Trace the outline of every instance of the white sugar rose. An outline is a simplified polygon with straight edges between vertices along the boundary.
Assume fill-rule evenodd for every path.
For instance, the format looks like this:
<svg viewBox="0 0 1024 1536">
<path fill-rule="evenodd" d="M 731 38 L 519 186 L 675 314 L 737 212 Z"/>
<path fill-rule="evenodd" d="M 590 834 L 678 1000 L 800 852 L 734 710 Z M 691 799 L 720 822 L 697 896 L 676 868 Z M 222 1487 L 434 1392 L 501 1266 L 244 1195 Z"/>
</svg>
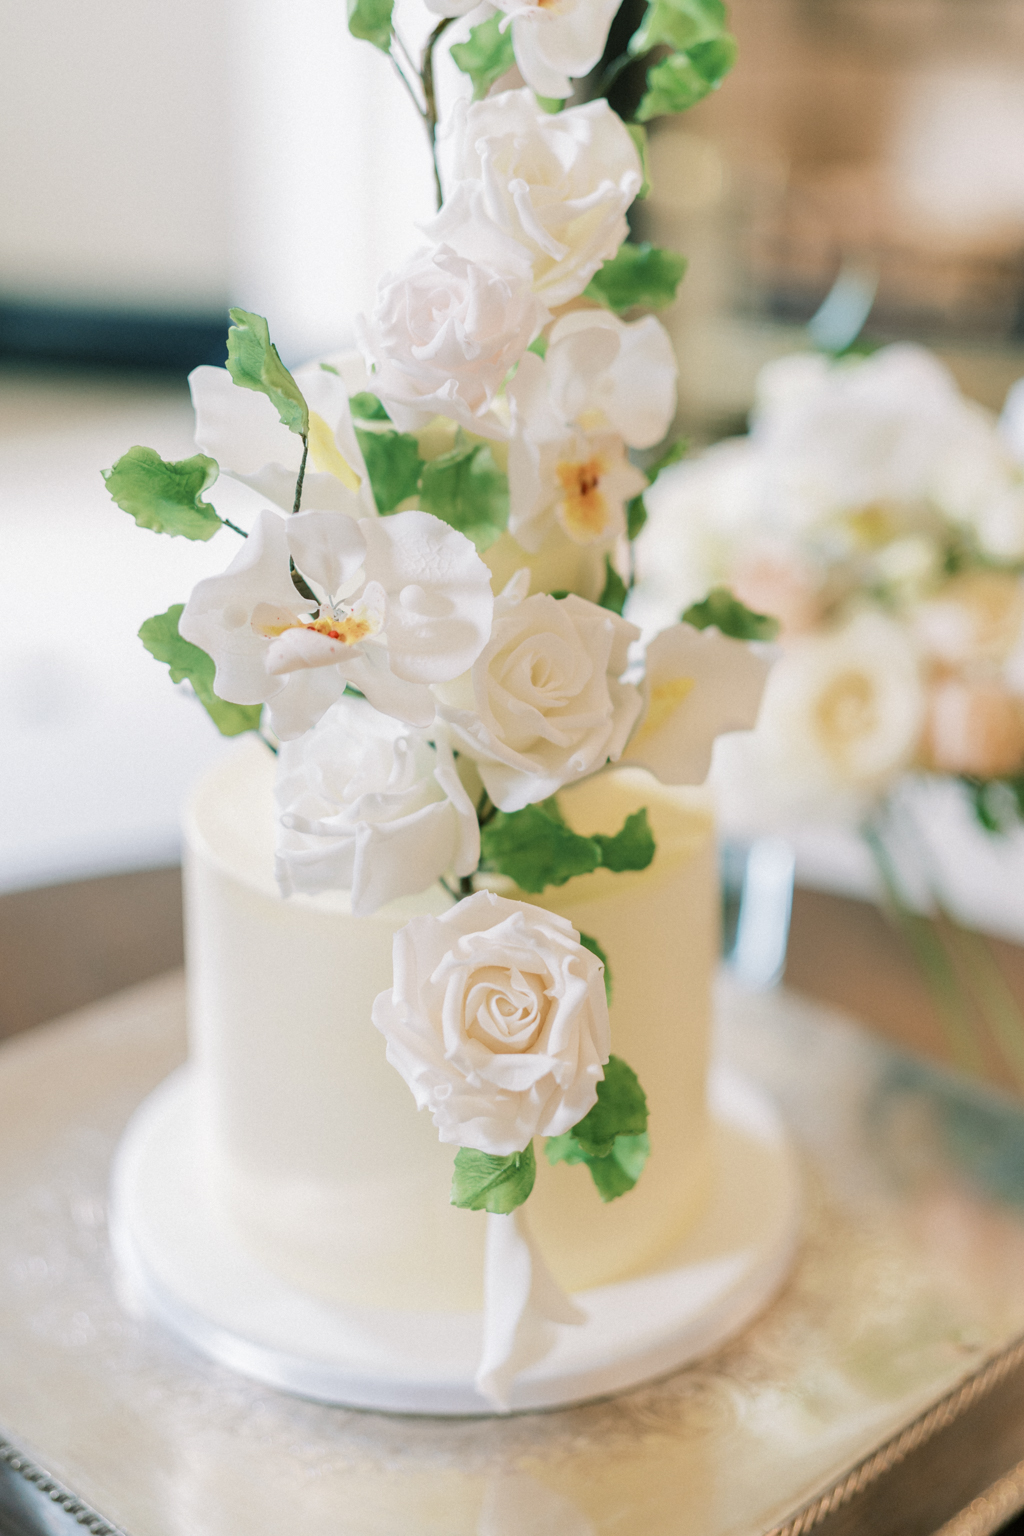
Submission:
<svg viewBox="0 0 1024 1536">
<path fill-rule="evenodd" d="M 611 1046 L 602 964 L 582 945 L 570 922 L 541 908 L 480 891 L 439 917 L 415 917 L 394 936 L 394 987 L 375 999 L 372 1021 L 387 1039 L 387 1058 L 412 1090 L 419 1108 L 429 1109 L 441 1141 L 502 1157 L 525 1149 L 535 1135 L 554 1136 L 570 1130 L 594 1105 Z"/>
<path fill-rule="evenodd" d="M 243 704 L 268 703 L 273 730 L 285 741 L 310 728 L 351 683 L 377 708 L 415 725 L 430 725 L 435 705 L 427 684 L 456 678 L 476 659 L 490 632 L 493 602 L 488 571 L 465 536 L 425 512 L 414 510 L 383 518 L 356 519 L 339 512 L 309 511 L 286 517 L 265 509 L 226 572 L 197 583 L 180 619 L 180 634 L 214 658 L 216 693 L 227 701 Z M 313 597 L 302 597 L 292 580 L 291 563 Z"/>
<path fill-rule="evenodd" d="M 498 230 L 522 245 L 532 265 L 534 291 L 552 308 L 580 295 L 601 263 L 612 258 L 629 233 L 625 215 L 643 183 L 642 170 L 636 146 L 617 114 L 601 99 L 551 115 L 538 106 L 531 90 L 509 91 L 472 104 L 457 103 L 442 141 L 448 200 L 424 232 L 475 260 L 481 256 L 480 242 Z"/>
<path fill-rule="evenodd" d="M 459 779 L 450 750 L 442 737 L 431 743 L 426 732 L 413 730 L 373 709 L 365 700 L 346 696 L 333 705 L 316 727 L 297 741 L 282 743 L 278 757 L 275 796 L 280 816 L 276 852 L 276 875 L 283 894 L 344 889 L 352 892 L 352 912 L 359 917 L 371 914 L 388 901 L 424 891 L 449 870 L 459 877 L 473 872 L 479 861 L 479 828 L 475 810 Z"/>
<path fill-rule="evenodd" d="M 549 318 L 547 310 L 531 290 L 529 265 L 521 248 L 499 235 L 484 258 L 472 260 L 443 245 L 419 252 L 399 271 L 386 274 L 380 281 L 372 315 L 357 318 L 357 338 L 371 373 L 371 388 L 383 400 L 395 425 L 402 431 L 415 431 L 437 415 L 449 417 L 477 434 L 501 439 L 507 431 L 491 407 L 508 373 Z"/>
<path fill-rule="evenodd" d="M 619 757 L 642 705 L 638 688 L 620 680 L 627 667 L 628 647 L 640 635 L 636 627 L 610 612 L 574 595 L 558 600 L 542 592 L 524 599 L 529 573 L 521 572 L 496 602 L 492 635 L 470 672 L 451 685 L 435 688 L 440 716 L 449 723 L 455 748 L 474 759 L 487 792 L 501 811 L 511 812 L 540 801 Z"/>
<path fill-rule="evenodd" d="M 196 445 L 217 460 L 221 473 L 235 479 L 284 510 L 291 513 L 302 454 L 302 439 L 283 425 L 271 400 L 261 392 L 236 386 L 226 368 L 203 365 L 188 376 L 196 418 Z M 305 365 L 293 373 L 310 409 L 309 450 L 302 491 L 302 505 L 306 509 L 353 511 L 352 496 L 358 492 L 359 516 L 374 515 L 375 505 L 349 410 L 349 395 L 366 384 L 362 364 L 354 352 Z"/>
</svg>

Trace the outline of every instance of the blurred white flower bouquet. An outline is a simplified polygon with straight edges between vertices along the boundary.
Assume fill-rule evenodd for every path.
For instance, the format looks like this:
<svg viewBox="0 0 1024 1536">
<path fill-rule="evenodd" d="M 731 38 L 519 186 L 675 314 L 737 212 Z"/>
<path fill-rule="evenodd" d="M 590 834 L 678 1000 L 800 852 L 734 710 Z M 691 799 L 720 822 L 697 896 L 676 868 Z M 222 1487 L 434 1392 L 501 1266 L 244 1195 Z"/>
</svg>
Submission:
<svg viewBox="0 0 1024 1536">
<path fill-rule="evenodd" d="M 721 443 L 664 476 L 651 499 L 652 516 L 639 555 L 643 575 L 636 612 L 650 621 L 663 610 L 678 612 L 724 583 L 748 606 L 778 621 L 782 653 L 769 679 L 756 732 L 720 744 L 715 773 L 725 822 L 745 831 L 829 822 L 859 827 L 872 851 L 887 897 L 923 960 L 961 1063 L 977 1064 L 970 1007 L 984 1015 L 1024 1084 L 1024 1033 L 1016 1008 L 981 939 L 949 919 L 934 861 L 906 786 L 919 775 L 958 779 L 985 827 L 995 831 L 1013 822 L 1024 809 L 1024 389 L 1014 387 L 1000 421 L 961 394 L 945 366 L 923 348 L 897 344 L 860 357 L 790 356 L 763 369 L 748 436 Z M 920 920 L 922 907 L 942 917 L 937 929 Z"/>
<path fill-rule="evenodd" d="M 111 496 L 145 528 L 204 541 L 226 527 L 239 546 L 223 574 L 199 581 L 187 600 L 142 625 L 143 644 L 193 689 L 223 733 L 259 731 L 278 758 L 278 878 L 283 893 L 347 889 L 356 917 L 441 881 L 455 904 L 442 918 L 415 918 L 396 940 L 394 990 L 380 995 L 374 1015 L 395 1064 L 446 1140 L 458 1145 L 453 1202 L 506 1215 L 525 1200 L 534 1182 L 533 1136 L 547 1136 L 550 1159 L 586 1163 L 604 1200 L 635 1185 L 647 1153 L 645 1096 L 630 1069 L 610 1053 L 605 956 L 562 918 L 474 887 L 477 870 L 506 876 L 534 895 L 591 869 L 643 870 L 656 852 L 645 810 L 629 817 L 617 836 L 580 836 L 562 820 L 556 793 L 618 761 L 644 766 L 671 785 L 704 779 L 716 734 L 754 723 L 768 663 L 740 638 L 749 617 L 734 603 L 716 628 L 671 623 L 640 656 L 630 653 L 641 632 L 621 615 L 632 581 L 631 543 L 646 519 L 643 492 L 679 449 L 652 456 L 674 419 L 676 366 L 665 329 L 647 310 L 671 301 L 685 264 L 680 256 L 628 241 L 627 208 L 645 189 L 643 121 L 687 106 L 718 84 L 734 57 L 720 0 L 652 0 L 638 30 L 606 48 L 615 6 L 595 0 L 502 4 L 451 49 L 478 99 L 458 101 L 439 129 L 433 50 L 464 3 L 430 5 L 441 16 L 417 63 L 395 30 L 388 0 L 354 0 L 349 28 L 389 55 L 422 117 L 435 153 L 440 208 L 410 262 L 381 278 L 373 311 L 357 323 L 359 350 L 287 370 L 261 316 L 233 309 L 226 368 L 199 367 L 191 377 L 200 453 L 176 464 L 134 447 L 105 475 Z M 249 487 L 253 514 L 244 528 L 217 512 L 218 475 Z M 629 70 L 638 88 L 634 122 L 623 122 L 602 93 Z M 605 58 L 580 105 L 563 100 Z M 487 94 L 517 66 L 527 86 Z"/>
</svg>

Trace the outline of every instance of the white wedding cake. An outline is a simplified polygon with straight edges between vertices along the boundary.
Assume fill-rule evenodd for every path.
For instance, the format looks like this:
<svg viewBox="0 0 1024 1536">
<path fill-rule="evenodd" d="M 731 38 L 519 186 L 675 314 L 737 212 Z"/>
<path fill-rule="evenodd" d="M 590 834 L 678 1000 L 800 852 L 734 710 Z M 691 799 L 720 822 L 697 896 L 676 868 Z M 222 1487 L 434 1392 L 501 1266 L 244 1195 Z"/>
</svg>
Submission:
<svg viewBox="0 0 1024 1536">
<path fill-rule="evenodd" d="M 481 1308 L 485 1223 L 480 1214 L 448 1204 L 455 1148 L 441 1143 L 427 1113 L 416 1114 L 408 1090 L 385 1058 L 385 1042 L 370 1022 L 374 998 L 391 984 L 393 936 L 417 912 L 441 912 L 451 901 L 440 888 L 390 904 L 368 918 L 352 917 L 346 893 L 281 898 L 274 879 L 273 759 L 255 742 L 208 773 L 192 800 L 185 830 L 190 1029 L 202 1153 L 217 1211 L 258 1259 L 299 1288 L 340 1305 L 451 1311 Z M 529 1203 L 530 1225 L 557 1281 L 570 1292 L 602 1285 L 654 1265 L 675 1247 L 706 1203 L 710 1176 L 710 1138 L 706 1099 L 712 978 L 717 960 L 719 924 L 713 831 L 705 790 L 663 787 L 643 770 L 619 769 L 560 797 L 567 819 L 591 831 L 615 832 L 627 814 L 647 806 L 658 849 L 649 869 L 623 875 L 597 870 L 546 894 L 543 902 L 617 955 L 611 1011 L 612 1048 L 631 1063 L 647 1091 L 656 1152 L 630 1197 L 605 1206 L 584 1169 L 538 1160 L 538 1178 Z"/>
</svg>

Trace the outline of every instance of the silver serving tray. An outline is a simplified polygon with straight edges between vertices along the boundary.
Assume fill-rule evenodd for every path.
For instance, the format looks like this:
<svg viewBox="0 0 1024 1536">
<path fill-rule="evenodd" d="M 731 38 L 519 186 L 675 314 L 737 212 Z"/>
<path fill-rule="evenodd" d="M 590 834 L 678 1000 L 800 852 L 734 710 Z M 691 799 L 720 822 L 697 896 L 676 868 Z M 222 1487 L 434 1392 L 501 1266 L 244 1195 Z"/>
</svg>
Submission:
<svg viewBox="0 0 1024 1536">
<path fill-rule="evenodd" d="M 801 1257 L 781 1298 L 737 1339 L 704 1362 L 620 1397 L 574 1409 L 495 1420 L 432 1420 L 335 1409 L 278 1394 L 198 1358 L 172 1337 L 123 1313 L 114 1292 L 105 1225 L 106 1174 L 117 1139 L 134 1106 L 182 1058 L 184 999 L 181 977 L 170 976 L 0 1047 L 0 1457 L 50 1520 L 39 1532 L 84 1528 L 102 1536 L 643 1536 L 797 1536 L 800 1532 L 983 1536 L 1024 1506 L 1024 1107 L 890 1049 L 836 1014 L 784 993 L 753 995 L 722 989 L 721 1053 L 775 1094 L 801 1151 L 809 1205 Z"/>
</svg>

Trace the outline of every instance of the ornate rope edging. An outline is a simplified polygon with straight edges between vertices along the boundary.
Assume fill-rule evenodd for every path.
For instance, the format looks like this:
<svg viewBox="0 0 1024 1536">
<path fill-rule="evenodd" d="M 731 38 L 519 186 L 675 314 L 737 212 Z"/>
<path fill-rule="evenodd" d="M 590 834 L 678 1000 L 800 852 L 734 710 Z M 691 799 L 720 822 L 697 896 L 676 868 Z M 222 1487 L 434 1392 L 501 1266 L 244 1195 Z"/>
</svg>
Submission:
<svg viewBox="0 0 1024 1536">
<path fill-rule="evenodd" d="M 920 1416 L 887 1443 L 855 1466 L 841 1481 L 782 1524 L 771 1528 L 764 1536 L 805 1536 L 836 1510 L 845 1505 L 896 1466 L 939 1431 L 947 1427 L 1024 1362 L 1024 1339 L 1019 1340 Z M 985 1536 L 1024 1505 L 1024 1463 L 1020 1464 L 937 1532 L 935 1536 Z M 991 1523 L 961 1523 L 979 1505 L 977 1520 L 988 1519 Z M 994 1513 L 997 1499 L 1000 1513 Z M 1010 1502 L 1016 1495 L 1018 1503 Z"/>
<path fill-rule="evenodd" d="M 58 1481 L 44 1471 L 14 1445 L 0 1434 L 0 1461 L 39 1490 L 42 1495 L 75 1519 L 92 1536 L 126 1536 L 125 1532 L 109 1523 Z"/>
</svg>

